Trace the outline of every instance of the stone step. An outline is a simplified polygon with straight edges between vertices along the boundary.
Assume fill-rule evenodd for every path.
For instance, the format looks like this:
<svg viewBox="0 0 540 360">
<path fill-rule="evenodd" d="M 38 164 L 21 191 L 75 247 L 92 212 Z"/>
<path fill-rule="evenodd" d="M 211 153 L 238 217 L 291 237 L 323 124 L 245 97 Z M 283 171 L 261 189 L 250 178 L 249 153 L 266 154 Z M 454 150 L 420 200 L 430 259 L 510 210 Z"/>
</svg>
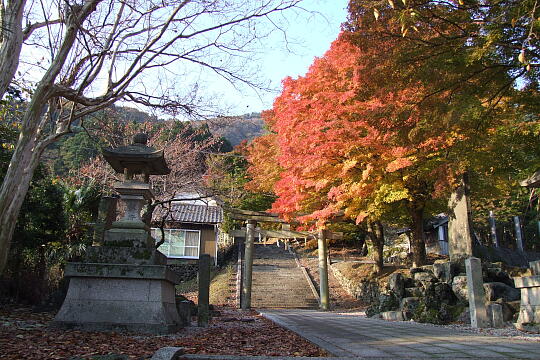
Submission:
<svg viewBox="0 0 540 360">
<path fill-rule="evenodd" d="M 252 296 L 251 302 L 253 307 L 258 308 L 289 308 L 312 309 L 318 308 L 318 303 L 311 290 L 303 272 L 297 265 L 293 255 L 283 249 L 272 246 L 262 246 L 256 245 L 255 249 L 253 269 Z"/>
</svg>

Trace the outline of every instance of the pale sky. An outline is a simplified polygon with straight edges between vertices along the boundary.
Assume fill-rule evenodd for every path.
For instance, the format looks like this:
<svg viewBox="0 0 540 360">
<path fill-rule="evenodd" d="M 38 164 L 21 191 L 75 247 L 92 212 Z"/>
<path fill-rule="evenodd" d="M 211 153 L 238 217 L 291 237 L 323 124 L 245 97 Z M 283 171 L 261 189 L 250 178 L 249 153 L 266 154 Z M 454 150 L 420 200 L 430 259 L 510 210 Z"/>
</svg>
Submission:
<svg viewBox="0 0 540 360">
<path fill-rule="evenodd" d="M 305 74 L 315 57 L 320 57 L 329 49 L 331 42 L 337 38 L 342 24 L 346 19 L 348 0 L 303 0 L 298 8 L 274 14 L 269 21 L 262 21 L 259 26 L 269 26 L 261 29 L 260 34 L 266 33 L 275 27 L 270 27 L 270 21 L 279 26 L 282 31 L 275 30 L 267 37 L 261 37 L 255 47 L 255 53 L 248 53 L 248 65 L 241 68 L 248 73 L 254 72 L 255 76 L 248 78 L 264 84 L 273 91 L 256 91 L 251 88 L 237 84 L 235 87 L 222 78 L 209 71 L 201 75 L 194 67 L 193 72 L 182 72 L 178 75 L 167 72 L 159 68 L 149 70 L 146 74 L 137 77 L 145 92 L 158 94 L 163 88 L 168 90 L 169 81 L 189 94 L 189 83 L 199 84 L 197 76 L 201 76 L 199 93 L 216 107 L 209 114 L 237 115 L 271 109 L 274 98 L 280 93 L 281 81 L 289 75 L 294 78 Z M 38 82 L 42 75 L 44 69 L 38 65 L 46 66 L 49 53 L 42 48 L 30 45 L 23 48 L 19 73 L 22 83 Z M 95 88 L 89 89 L 90 95 L 100 94 L 101 88 L 106 85 L 106 81 L 96 81 Z M 135 107 L 151 112 L 151 109 L 142 108 L 126 101 L 120 101 L 119 104 Z M 157 72 L 162 78 L 156 77 Z"/>
<path fill-rule="evenodd" d="M 277 90 L 272 93 L 260 92 L 260 98 L 254 91 L 244 89 L 240 92 L 228 92 L 224 100 L 232 105 L 231 111 L 236 115 L 252 112 L 258 112 L 272 107 L 273 99 L 278 95 L 282 79 L 289 76 L 294 78 L 305 74 L 315 58 L 323 55 L 329 48 L 332 41 L 336 39 L 340 31 L 340 25 L 346 20 L 348 0 L 304 0 L 302 7 L 312 13 L 300 12 L 290 12 L 285 15 L 289 23 L 286 32 L 289 43 L 284 45 L 283 36 L 277 33 L 271 40 L 272 48 L 264 49 L 257 62 L 261 72 L 261 78 L 270 81 L 271 87 Z"/>
</svg>

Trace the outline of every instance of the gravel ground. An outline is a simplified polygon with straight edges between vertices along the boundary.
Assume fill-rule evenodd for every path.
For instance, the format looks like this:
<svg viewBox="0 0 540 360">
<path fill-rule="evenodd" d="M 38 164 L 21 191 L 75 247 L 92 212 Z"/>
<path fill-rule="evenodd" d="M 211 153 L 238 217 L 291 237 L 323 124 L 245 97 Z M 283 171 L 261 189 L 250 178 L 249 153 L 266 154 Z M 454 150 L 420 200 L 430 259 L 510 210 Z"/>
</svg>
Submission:
<svg viewBox="0 0 540 360">
<path fill-rule="evenodd" d="M 460 324 L 438 325 L 426 323 L 419 323 L 411 320 L 406 322 L 414 323 L 420 326 L 424 326 L 445 328 L 467 333 L 489 336 L 496 336 L 498 337 L 516 340 L 523 340 L 536 342 L 540 342 L 540 334 L 530 333 L 518 330 L 508 322 L 505 328 L 485 328 L 481 329 L 477 328 L 473 328 L 464 324 Z M 344 311 L 338 313 L 349 315 L 366 317 L 365 311 L 351 312 Z M 385 321 L 381 319 L 380 321 Z"/>
</svg>

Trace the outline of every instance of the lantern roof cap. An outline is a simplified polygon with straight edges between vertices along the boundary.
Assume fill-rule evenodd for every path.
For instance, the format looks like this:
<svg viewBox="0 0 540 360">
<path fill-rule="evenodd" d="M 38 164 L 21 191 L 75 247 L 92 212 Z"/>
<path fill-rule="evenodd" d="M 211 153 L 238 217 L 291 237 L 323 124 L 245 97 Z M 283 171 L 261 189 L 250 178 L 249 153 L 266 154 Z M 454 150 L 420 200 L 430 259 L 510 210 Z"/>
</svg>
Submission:
<svg viewBox="0 0 540 360">
<path fill-rule="evenodd" d="M 163 150 L 157 150 L 153 147 L 147 146 L 148 138 L 148 134 L 140 133 L 133 136 L 133 144 L 114 148 L 106 148 L 102 151 L 105 159 L 117 173 L 125 173 L 126 169 L 128 173 L 134 174 L 157 175 L 166 175 L 171 172 L 165 160 Z"/>
</svg>

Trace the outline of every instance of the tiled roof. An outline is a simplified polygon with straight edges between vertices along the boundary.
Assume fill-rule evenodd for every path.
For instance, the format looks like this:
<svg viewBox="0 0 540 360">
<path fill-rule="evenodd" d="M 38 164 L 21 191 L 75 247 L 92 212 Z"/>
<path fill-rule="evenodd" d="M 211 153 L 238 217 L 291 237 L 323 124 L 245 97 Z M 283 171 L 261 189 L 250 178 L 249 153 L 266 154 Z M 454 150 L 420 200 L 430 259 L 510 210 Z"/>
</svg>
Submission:
<svg viewBox="0 0 540 360">
<path fill-rule="evenodd" d="M 206 223 L 215 224 L 223 222 L 223 212 L 220 206 L 215 206 L 186 204 L 172 204 L 171 211 L 167 219 L 169 221 L 189 223 Z"/>
</svg>

